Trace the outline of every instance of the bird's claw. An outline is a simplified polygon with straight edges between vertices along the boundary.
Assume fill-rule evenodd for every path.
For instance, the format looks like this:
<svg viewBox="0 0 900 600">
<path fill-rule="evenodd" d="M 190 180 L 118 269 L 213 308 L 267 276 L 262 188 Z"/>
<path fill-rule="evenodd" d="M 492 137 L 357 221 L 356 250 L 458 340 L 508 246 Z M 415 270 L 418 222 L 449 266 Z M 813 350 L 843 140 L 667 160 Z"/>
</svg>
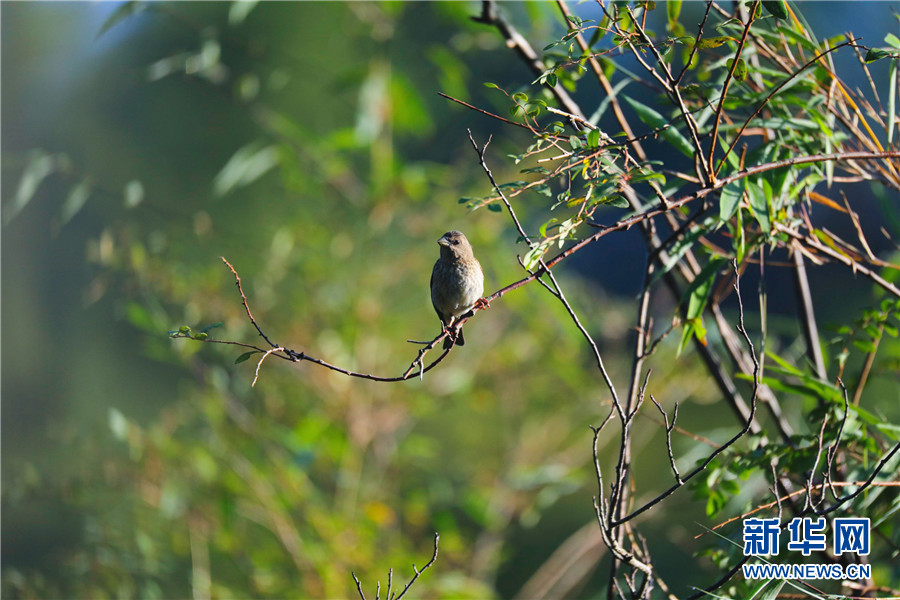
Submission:
<svg viewBox="0 0 900 600">
<path fill-rule="evenodd" d="M 490 302 L 486 297 L 479 298 L 474 304 L 473 307 L 479 310 L 482 310 L 490 308 Z"/>
</svg>

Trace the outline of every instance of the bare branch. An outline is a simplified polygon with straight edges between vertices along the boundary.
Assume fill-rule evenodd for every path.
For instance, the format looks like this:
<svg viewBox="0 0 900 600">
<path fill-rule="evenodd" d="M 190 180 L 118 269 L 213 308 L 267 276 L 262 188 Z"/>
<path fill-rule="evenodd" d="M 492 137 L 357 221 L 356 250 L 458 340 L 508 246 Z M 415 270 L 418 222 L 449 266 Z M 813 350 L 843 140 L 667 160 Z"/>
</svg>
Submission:
<svg viewBox="0 0 900 600">
<path fill-rule="evenodd" d="M 671 433 L 674 428 L 676 423 L 678 406 L 677 402 L 674 404 L 673 417 L 670 425 L 668 415 L 662 407 L 656 400 L 651 393 L 650 398 L 663 417 L 665 422 L 666 439 L 666 443 L 670 465 L 676 480 L 679 484 L 683 483 L 675 462 L 672 446 Z"/>
<path fill-rule="evenodd" d="M 432 557 L 428 562 L 421 570 L 417 569 L 415 565 L 413 565 L 414 575 L 399 594 L 394 598 L 388 598 L 388 600 L 400 600 L 423 572 L 430 568 L 437 558 L 438 552 L 439 534 L 435 531 L 434 538 L 434 548 Z"/>
<path fill-rule="evenodd" d="M 733 261 L 733 268 L 736 274 L 734 285 L 739 305 L 739 322 L 737 328 L 744 338 L 749 348 L 754 367 L 754 380 L 750 415 L 743 428 L 724 444 L 715 450 L 698 466 L 682 478 L 681 482 L 675 484 L 637 509 L 633 510 L 627 515 L 612 522 L 610 526 L 618 526 L 627 522 L 653 507 L 685 484 L 702 471 L 720 454 L 735 443 L 749 431 L 755 416 L 757 404 L 757 396 L 760 383 L 760 369 L 753 344 L 749 337 L 744 326 L 743 309 L 736 261 Z"/>
</svg>

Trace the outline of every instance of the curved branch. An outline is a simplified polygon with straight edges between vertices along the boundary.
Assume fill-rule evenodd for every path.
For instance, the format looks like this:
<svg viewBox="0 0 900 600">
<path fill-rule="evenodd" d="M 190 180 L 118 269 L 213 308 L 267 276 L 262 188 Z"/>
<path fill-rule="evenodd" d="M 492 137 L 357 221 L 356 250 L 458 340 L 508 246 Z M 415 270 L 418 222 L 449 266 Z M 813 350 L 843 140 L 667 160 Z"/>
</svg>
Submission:
<svg viewBox="0 0 900 600">
<path fill-rule="evenodd" d="M 886 151 L 880 152 L 857 151 L 851 152 L 801 156 L 750 167 L 717 181 L 713 184 L 665 204 L 660 203 L 649 209 L 621 220 L 611 225 L 592 224 L 598 231 L 574 244 L 547 261 L 542 260 L 540 267 L 525 277 L 498 290 L 483 299 L 489 303 L 512 291 L 530 283 L 545 274 L 550 274 L 550 269 L 578 251 L 614 231 L 626 230 L 635 225 L 643 224 L 658 216 L 707 196 L 728 184 L 756 174 L 788 166 L 821 162 L 848 160 L 878 160 L 886 158 L 900 158 L 900 151 Z M 252 314 L 237 271 L 225 258 L 220 258 L 233 274 L 247 316 L 259 334 L 275 351 L 270 355 L 294 362 L 306 361 L 351 377 L 386 383 L 405 381 L 417 374 L 421 375 L 429 371 L 445 359 L 453 346 L 443 351 L 441 355 L 425 367 L 423 360 L 426 354 L 448 335 L 443 332 L 423 346 L 403 375 L 388 377 L 352 371 L 326 361 L 274 343 L 263 331 Z M 856 270 L 870 278 L 899 297 L 900 290 L 870 270 L 823 245 L 815 248 L 841 262 L 853 265 Z M 197 341 L 235 345 L 263 353 L 270 352 L 254 345 L 224 340 L 198 339 Z M 483 307 L 476 306 L 458 321 L 461 326 Z M 175 335 L 172 337 L 191 337 Z"/>
</svg>

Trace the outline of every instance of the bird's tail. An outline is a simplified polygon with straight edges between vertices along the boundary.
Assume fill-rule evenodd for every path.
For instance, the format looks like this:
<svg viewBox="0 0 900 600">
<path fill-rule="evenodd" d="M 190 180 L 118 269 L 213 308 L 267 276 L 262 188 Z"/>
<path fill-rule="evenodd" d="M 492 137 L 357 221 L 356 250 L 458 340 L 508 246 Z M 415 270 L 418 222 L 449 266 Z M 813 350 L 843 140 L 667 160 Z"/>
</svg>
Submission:
<svg viewBox="0 0 900 600">
<path fill-rule="evenodd" d="M 448 349 L 454 344 L 453 340 L 455 337 L 455 345 L 460 346 L 465 345 L 465 340 L 462 329 L 461 327 L 450 332 L 443 342 L 443 349 Z"/>
</svg>

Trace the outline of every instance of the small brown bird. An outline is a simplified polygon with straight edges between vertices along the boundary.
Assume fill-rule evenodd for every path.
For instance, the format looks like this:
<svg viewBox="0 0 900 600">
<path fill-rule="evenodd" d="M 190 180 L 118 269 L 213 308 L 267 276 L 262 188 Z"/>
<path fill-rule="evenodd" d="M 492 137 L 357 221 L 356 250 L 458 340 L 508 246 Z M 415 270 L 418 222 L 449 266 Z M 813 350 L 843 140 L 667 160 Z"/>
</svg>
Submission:
<svg viewBox="0 0 900 600">
<path fill-rule="evenodd" d="M 484 276 L 479 262 L 474 256 L 472 247 L 464 234 L 458 231 L 448 231 L 437 242 L 440 246 L 440 257 L 434 265 L 430 283 L 432 303 L 444 327 L 450 332 L 443 344 L 444 349 L 450 348 L 453 344 L 463 346 L 465 341 L 461 327 L 454 330 L 453 325 L 456 319 L 471 310 L 481 299 L 484 286 Z"/>
</svg>

